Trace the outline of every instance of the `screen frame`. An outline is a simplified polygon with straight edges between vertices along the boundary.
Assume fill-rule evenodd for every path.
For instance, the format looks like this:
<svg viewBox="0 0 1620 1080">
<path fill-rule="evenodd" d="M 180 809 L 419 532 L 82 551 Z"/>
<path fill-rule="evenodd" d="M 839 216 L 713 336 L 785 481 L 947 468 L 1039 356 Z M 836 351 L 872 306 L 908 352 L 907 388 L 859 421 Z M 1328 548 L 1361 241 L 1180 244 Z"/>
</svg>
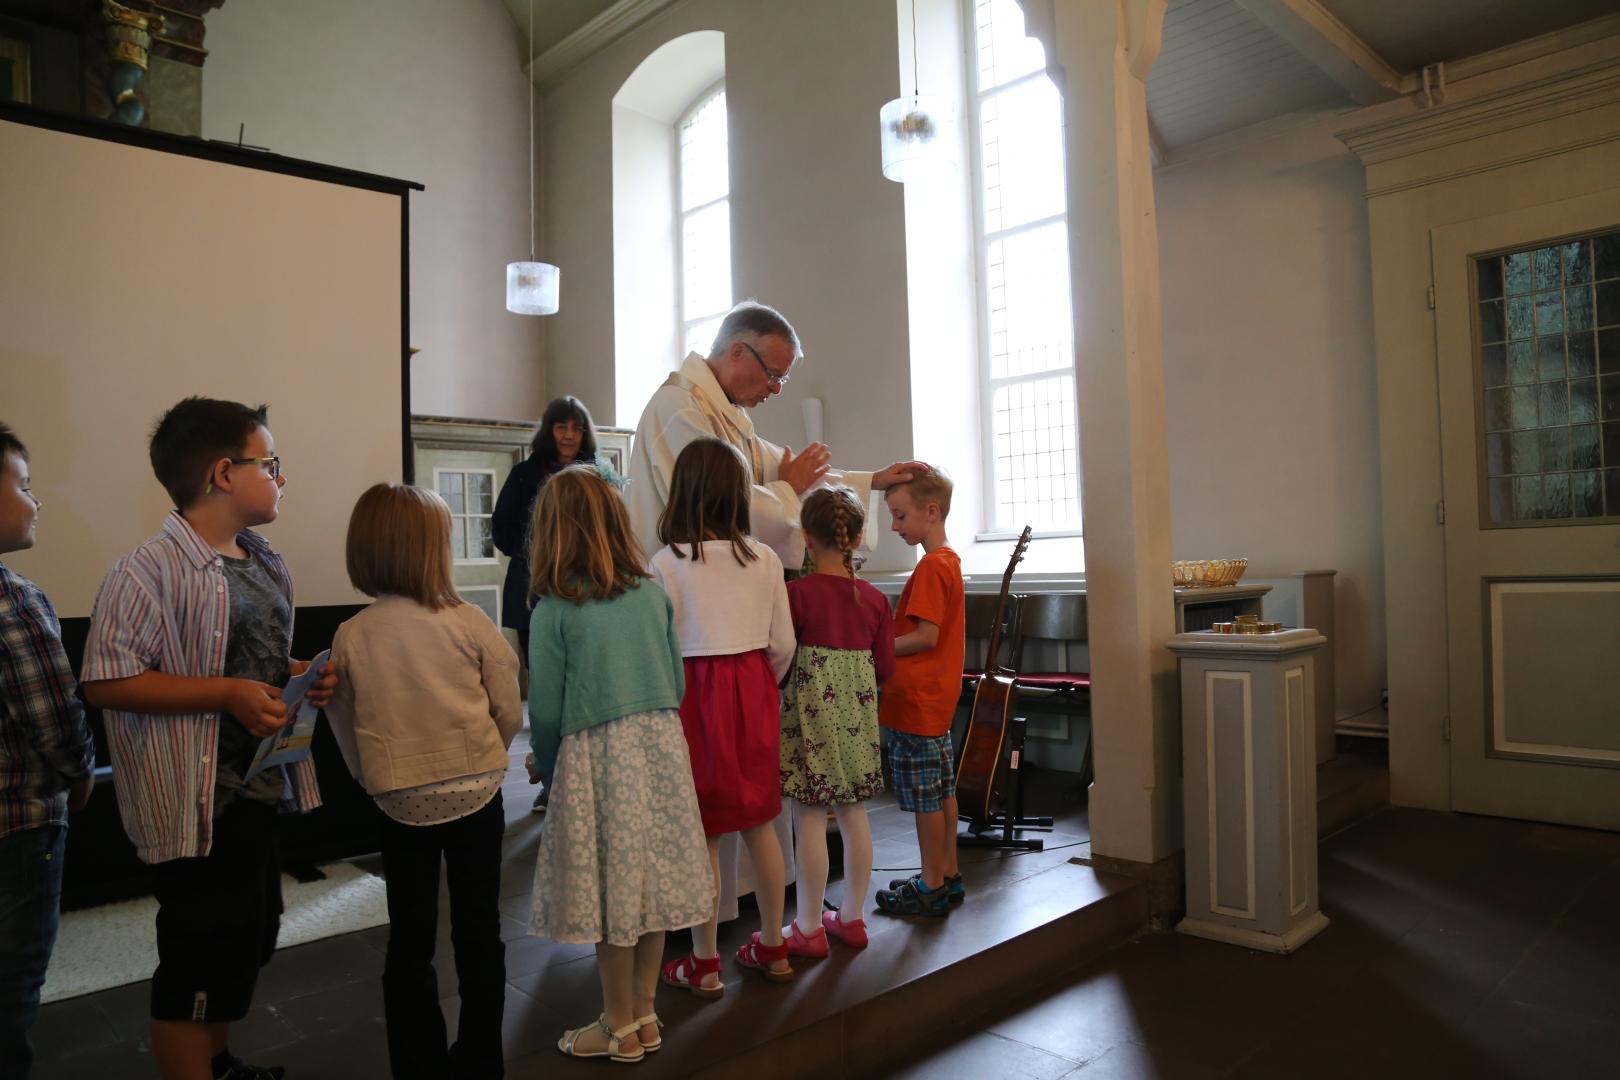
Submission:
<svg viewBox="0 0 1620 1080">
<path fill-rule="evenodd" d="M 424 184 L 281 155 L 241 145 L 151 130 L 14 102 L 0 102 L 0 120 L 38 128 L 152 150 L 399 196 L 400 200 L 400 375 L 401 407 L 400 426 L 402 479 L 407 485 L 415 482 L 411 429 L 410 326 L 410 191 L 425 191 Z"/>
</svg>

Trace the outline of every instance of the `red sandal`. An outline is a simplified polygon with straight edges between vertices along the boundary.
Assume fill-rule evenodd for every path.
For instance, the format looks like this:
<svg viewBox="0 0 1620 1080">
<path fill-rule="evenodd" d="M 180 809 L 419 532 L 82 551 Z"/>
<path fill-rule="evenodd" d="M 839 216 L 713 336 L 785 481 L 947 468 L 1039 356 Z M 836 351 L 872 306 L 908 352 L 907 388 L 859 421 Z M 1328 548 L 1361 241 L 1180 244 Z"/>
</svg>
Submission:
<svg viewBox="0 0 1620 1080">
<path fill-rule="evenodd" d="M 737 962 L 741 967 L 757 970 L 769 981 L 783 983 L 793 980 L 794 973 L 790 966 L 787 970 L 773 970 L 770 965 L 778 961 L 788 959 L 788 947 L 785 942 L 775 946 L 763 945 L 757 932 L 750 941 L 739 949 L 736 955 Z"/>
<path fill-rule="evenodd" d="M 825 930 L 818 927 L 814 936 L 804 934 L 799 928 L 795 919 L 789 925 L 788 932 L 784 934 L 784 943 L 787 948 L 789 957 L 816 959 L 825 958 L 830 954 Z M 755 931 L 750 938 L 755 944 L 761 941 L 761 932 Z"/>
<path fill-rule="evenodd" d="M 702 979 L 708 974 L 720 972 L 720 956 L 702 958 L 690 953 L 665 965 L 661 973 L 661 980 L 664 984 L 689 991 L 700 998 L 712 1000 L 720 998 L 723 993 L 723 983 L 712 987 L 702 986 Z"/>
<path fill-rule="evenodd" d="M 826 911 L 821 918 L 825 932 L 829 935 L 837 938 L 844 944 L 852 948 L 865 948 L 869 942 L 867 930 L 863 919 L 854 919 L 844 923 L 837 911 Z"/>
</svg>

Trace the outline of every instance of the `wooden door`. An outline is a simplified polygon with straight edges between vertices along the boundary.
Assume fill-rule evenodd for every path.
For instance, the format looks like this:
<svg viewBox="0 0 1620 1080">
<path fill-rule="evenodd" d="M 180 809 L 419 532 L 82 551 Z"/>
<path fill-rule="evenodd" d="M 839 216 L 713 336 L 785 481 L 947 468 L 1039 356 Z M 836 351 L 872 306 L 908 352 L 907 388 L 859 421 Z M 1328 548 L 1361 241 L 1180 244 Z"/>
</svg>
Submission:
<svg viewBox="0 0 1620 1080">
<path fill-rule="evenodd" d="M 1446 556 L 1452 804 L 1458 811 L 1620 829 L 1620 189 L 1434 229 L 1432 243 L 1443 473 Z"/>
</svg>

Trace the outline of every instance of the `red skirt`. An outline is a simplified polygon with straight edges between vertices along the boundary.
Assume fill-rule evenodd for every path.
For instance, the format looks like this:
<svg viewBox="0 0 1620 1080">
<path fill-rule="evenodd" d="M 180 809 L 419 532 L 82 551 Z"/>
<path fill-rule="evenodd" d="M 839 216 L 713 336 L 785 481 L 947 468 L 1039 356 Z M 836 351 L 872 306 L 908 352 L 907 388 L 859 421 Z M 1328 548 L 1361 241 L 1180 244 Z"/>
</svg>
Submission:
<svg viewBox="0 0 1620 1080">
<path fill-rule="evenodd" d="M 689 748 L 694 782 L 704 831 L 709 837 L 748 829 L 771 822 L 781 811 L 779 692 L 764 649 L 740 654 L 688 657 L 684 659 L 685 692 L 679 711 Z"/>
</svg>

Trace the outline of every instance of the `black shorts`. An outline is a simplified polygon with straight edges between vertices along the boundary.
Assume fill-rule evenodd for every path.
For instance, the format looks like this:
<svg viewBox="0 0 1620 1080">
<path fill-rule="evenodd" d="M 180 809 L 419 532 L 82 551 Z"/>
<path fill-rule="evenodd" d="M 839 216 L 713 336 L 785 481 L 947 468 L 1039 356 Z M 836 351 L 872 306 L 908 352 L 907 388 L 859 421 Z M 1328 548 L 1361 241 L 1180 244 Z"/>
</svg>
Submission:
<svg viewBox="0 0 1620 1080">
<path fill-rule="evenodd" d="M 174 860 L 154 865 L 155 893 L 160 905 L 156 923 L 159 964 L 152 981 L 150 1013 L 154 1020 L 223 1023 L 243 1019 L 250 1007 L 260 967 L 268 962 L 275 948 L 282 909 L 275 806 L 238 799 L 215 820 L 210 853 L 205 857 Z"/>
</svg>

